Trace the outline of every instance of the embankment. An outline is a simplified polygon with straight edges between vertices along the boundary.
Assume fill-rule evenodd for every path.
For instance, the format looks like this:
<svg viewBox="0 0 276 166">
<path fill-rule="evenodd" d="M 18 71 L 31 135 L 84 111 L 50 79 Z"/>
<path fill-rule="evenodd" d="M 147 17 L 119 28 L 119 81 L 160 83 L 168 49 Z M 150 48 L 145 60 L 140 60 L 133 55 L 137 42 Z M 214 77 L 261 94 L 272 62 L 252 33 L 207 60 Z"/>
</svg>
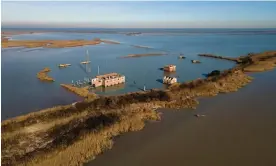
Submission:
<svg viewBox="0 0 276 166">
<path fill-rule="evenodd" d="M 236 62 L 238 62 L 238 58 L 227 57 L 223 56 L 219 56 L 211 54 L 198 54 L 198 56 L 206 57 L 220 59 L 228 60 Z"/>
<path fill-rule="evenodd" d="M 268 52 L 256 53 L 249 53 L 248 55 L 235 58 L 228 57 L 218 56 L 211 54 L 198 54 L 198 56 L 201 56 L 211 58 L 222 59 L 227 60 L 234 61 L 238 64 L 236 67 L 237 69 L 237 67 L 241 69 L 246 72 L 259 72 L 268 70 L 272 70 L 276 65 L 276 51 L 266 51 Z"/>
<path fill-rule="evenodd" d="M 85 162 L 94 158 L 95 156 L 112 147 L 113 143 L 112 138 L 124 132 L 141 130 L 145 126 L 145 121 L 152 120 L 160 120 L 159 113 L 154 109 L 161 108 L 172 108 L 176 109 L 183 108 L 196 108 L 198 102 L 196 97 L 214 96 L 220 93 L 226 93 L 235 91 L 252 81 L 252 78 L 244 73 L 244 69 L 253 65 L 259 61 L 270 63 L 270 60 L 275 58 L 275 52 L 267 52 L 260 54 L 256 54 L 246 58 L 234 68 L 220 72 L 220 74 L 203 79 L 199 79 L 189 82 L 176 84 L 170 87 L 169 90 L 151 90 L 143 92 L 137 92 L 114 96 L 102 96 L 90 101 L 79 102 L 74 105 L 63 106 L 34 113 L 4 121 L 1 125 L 2 129 L 2 165 L 51 165 L 55 162 L 55 165 L 81 165 Z M 43 125 L 38 128 L 37 125 Z"/>
<path fill-rule="evenodd" d="M 69 84 L 61 84 L 62 87 L 80 96 L 85 98 L 92 99 L 96 98 L 96 94 L 92 93 L 89 92 L 89 88 L 88 86 L 84 87 L 76 87 Z"/>
</svg>

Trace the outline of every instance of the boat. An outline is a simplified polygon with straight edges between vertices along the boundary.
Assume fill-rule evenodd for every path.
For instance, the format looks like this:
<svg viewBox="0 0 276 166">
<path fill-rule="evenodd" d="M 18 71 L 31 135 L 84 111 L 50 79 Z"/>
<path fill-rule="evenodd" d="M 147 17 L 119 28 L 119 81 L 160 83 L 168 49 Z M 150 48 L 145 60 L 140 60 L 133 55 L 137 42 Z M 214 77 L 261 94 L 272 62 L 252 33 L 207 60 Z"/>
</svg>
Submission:
<svg viewBox="0 0 276 166">
<path fill-rule="evenodd" d="M 181 55 L 177 58 L 182 59 L 184 59 L 187 58 Z"/>
<path fill-rule="evenodd" d="M 92 61 L 84 61 L 82 62 L 80 63 L 82 64 L 88 64 Z"/>
<path fill-rule="evenodd" d="M 82 61 L 81 64 L 88 64 L 92 61 L 89 61 L 89 53 L 87 49 L 86 56 L 86 61 Z"/>
<path fill-rule="evenodd" d="M 71 66 L 71 64 L 59 64 L 58 67 L 66 67 Z"/>
<path fill-rule="evenodd" d="M 192 63 L 202 63 L 198 60 L 191 60 Z"/>
</svg>

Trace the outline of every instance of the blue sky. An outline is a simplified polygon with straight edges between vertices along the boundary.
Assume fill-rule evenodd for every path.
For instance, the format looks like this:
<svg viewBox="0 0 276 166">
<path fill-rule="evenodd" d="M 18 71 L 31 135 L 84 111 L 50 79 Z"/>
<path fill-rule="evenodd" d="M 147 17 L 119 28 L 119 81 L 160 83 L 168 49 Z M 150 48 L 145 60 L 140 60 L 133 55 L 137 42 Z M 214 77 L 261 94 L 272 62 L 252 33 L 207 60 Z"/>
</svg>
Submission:
<svg viewBox="0 0 276 166">
<path fill-rule="evenodd" d="M 91 27 L 114 28 L 276 28 L 276 2 L 184 2 L 176 2 L 2 2 L 2 25 L 6 26 L 11 25 L 39 26 L 58 27 Z"/>
</svg>

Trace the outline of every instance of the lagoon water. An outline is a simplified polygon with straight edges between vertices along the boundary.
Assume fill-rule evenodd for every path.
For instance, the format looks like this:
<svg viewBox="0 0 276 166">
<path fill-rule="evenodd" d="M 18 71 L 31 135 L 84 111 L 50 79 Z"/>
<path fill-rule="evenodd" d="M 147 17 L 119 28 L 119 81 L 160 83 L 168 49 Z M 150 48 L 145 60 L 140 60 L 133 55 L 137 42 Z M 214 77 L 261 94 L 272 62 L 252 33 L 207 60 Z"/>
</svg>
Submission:
<svg viewBox="0 0 276 166">
<path fill-rule="evenodd" d="M 274 87 L 276 83 L 276 70 L 271 71 L 253 74 L 254 81 L 238 91 L 233 93 L 221 94 L 215 97 L 200 99 L 200 103 L 196 110 L 184 110 L 178 111 L 166 110 L 162 110 L 162 114 L 161 121 L 151 123 L 147 123 L 144 129 L 140 131 L 127 133 L 114 139 L 115 144 L 113 148 L 96 157 L 96 159 L 85 164 L 85 166 L 152 166 L 166 166 L 170 165 L 177 166 L 181 166 L 185 165 L 192 166 L 201 166 L 205 165 L 220 166 L 276 166 L 276 155 L 276 132 L 275 128 L 276 124 L 276 90 Z M 195 118 L 194 114 L 202 114 L 206 115 L 205 117 Z"/>
<path fill-rule="evenodd" d="M 95 92 L 99 94 L 118 94 L 140 90 L 145 84 L 147 89 L 156 88 L 165 88 L 164 85 L 156 80 L 161 79 L 165 73 L 158 69 L 167 64 L 175 64 L 177 67 L 177 72 L 171 74 L 179 77 L 178 81 L 187 81 L 202 77 L 205 74 L 216 69 L 222 70 L 232 67 L 234 63 L 226 61 L 221 61 L 196 56 L 199 53 L 210 53 L 233 57 L 244 55 L 250 52 L 258 52 L 276 49 L 276 33 L 272 33 L 272 30 L 249 30 L 251 31 L 239 30 L 232 31 L 226 30 L 203 30 L 191 31 L 187 30 L 171 31 L 157 30 L 143 30 L 143 34 L 139 36 L 127 36 L 123 33 L 110 33 L 102 32 L 98 33 L 62 32 L 51 32 L 16 35 L 12 36 L 12 40 L 63 39 L 89 39 L 98 38 L 118 41 L 123 44 L 104 44 L 71 48 L 59 48 L 55 49 L 37 48 L 1 48 L 2 92 L 2 120 L 57 105 L 68 104 L 82 99 L 77 96 L 67 91 L 60 87 L 60 83 L 71 83 L 72 80 L 83 80 L 84 77 L 94 77 L 97 73 L 97 67 L 100 66 L 100 74 L 111 72 L 117 72 L 125 75 L 127 81 L 124 85 L 113 88 L 103 89 L 96 89 Z M 49 67 L 53 70 L 48 74 L 55 79 L 55 83 L 47 83 L 39 81 L 36 77 L 36 73 L 45 67 Z M 168 55 L 151 57 L 133 58 L 119 58 L 119 57 L 137 53 L 151 53 L 154 52 L 166 52 Z M 86 56 L 86 50 L 89 50 L 91 65 L 91 72 L 88 72 L 84 66 L 79 65 L 80 61 L 85 60 Z M 69 63 L 73 66 L 64 69 L 60 69 L 56 66 L 61 63 Z M 181 52 L 188 58 L 181 60 L 177 58 Z M 149 49 L 143 48 L 137 48 L 130 45 L 139 45 L 151 47 Z M 191 59 L 197 59 L 201 61 L 201 64 L 192 64 Z"/>
</svg>

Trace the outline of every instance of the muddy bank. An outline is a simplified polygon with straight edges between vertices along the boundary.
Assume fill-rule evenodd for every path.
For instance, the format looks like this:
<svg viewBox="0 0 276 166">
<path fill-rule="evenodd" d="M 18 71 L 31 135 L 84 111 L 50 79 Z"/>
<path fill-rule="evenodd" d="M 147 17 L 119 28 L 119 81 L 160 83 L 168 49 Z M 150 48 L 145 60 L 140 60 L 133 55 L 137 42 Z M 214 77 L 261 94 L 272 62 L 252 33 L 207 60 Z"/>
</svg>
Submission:
<svg viewBox="0 0 276 166">
<path fill-rule="evenodd" d="M 235 93 L 231 93 L 213 98 L 199 99 L 200 103 L 195 111 L 181 111 L 173 112 L 162 109 L 161 121 L 149 124 L 141 131 L 128 133 L 115 139 L 115 143 L 112 149 L 107 151 L 84 166 L 108 166 L 110 162 L 114 166 L 128 165 L 137 166 L 143 165 L 146 166 L 164 166 L 171 165 L 180 166 L 184 165 L 199 166 L 206 165 L 223 166 L 255 166 L 264 165 L 271 166 L 276 165 L 276 161 L 274 155 L 276 152 L 276 147 L 274 141 L 276 138 L 275 124 L 276 126 L 276 114 L 275 107 L 276 89 L 272 87 L 276 84 L 276 70 L 261 73 L 253 74 L 254 81 L 244 88 Z M 207 116 L 200 118 L 194 117 L 194 114 L 203 114 Z"/>
</svg>

